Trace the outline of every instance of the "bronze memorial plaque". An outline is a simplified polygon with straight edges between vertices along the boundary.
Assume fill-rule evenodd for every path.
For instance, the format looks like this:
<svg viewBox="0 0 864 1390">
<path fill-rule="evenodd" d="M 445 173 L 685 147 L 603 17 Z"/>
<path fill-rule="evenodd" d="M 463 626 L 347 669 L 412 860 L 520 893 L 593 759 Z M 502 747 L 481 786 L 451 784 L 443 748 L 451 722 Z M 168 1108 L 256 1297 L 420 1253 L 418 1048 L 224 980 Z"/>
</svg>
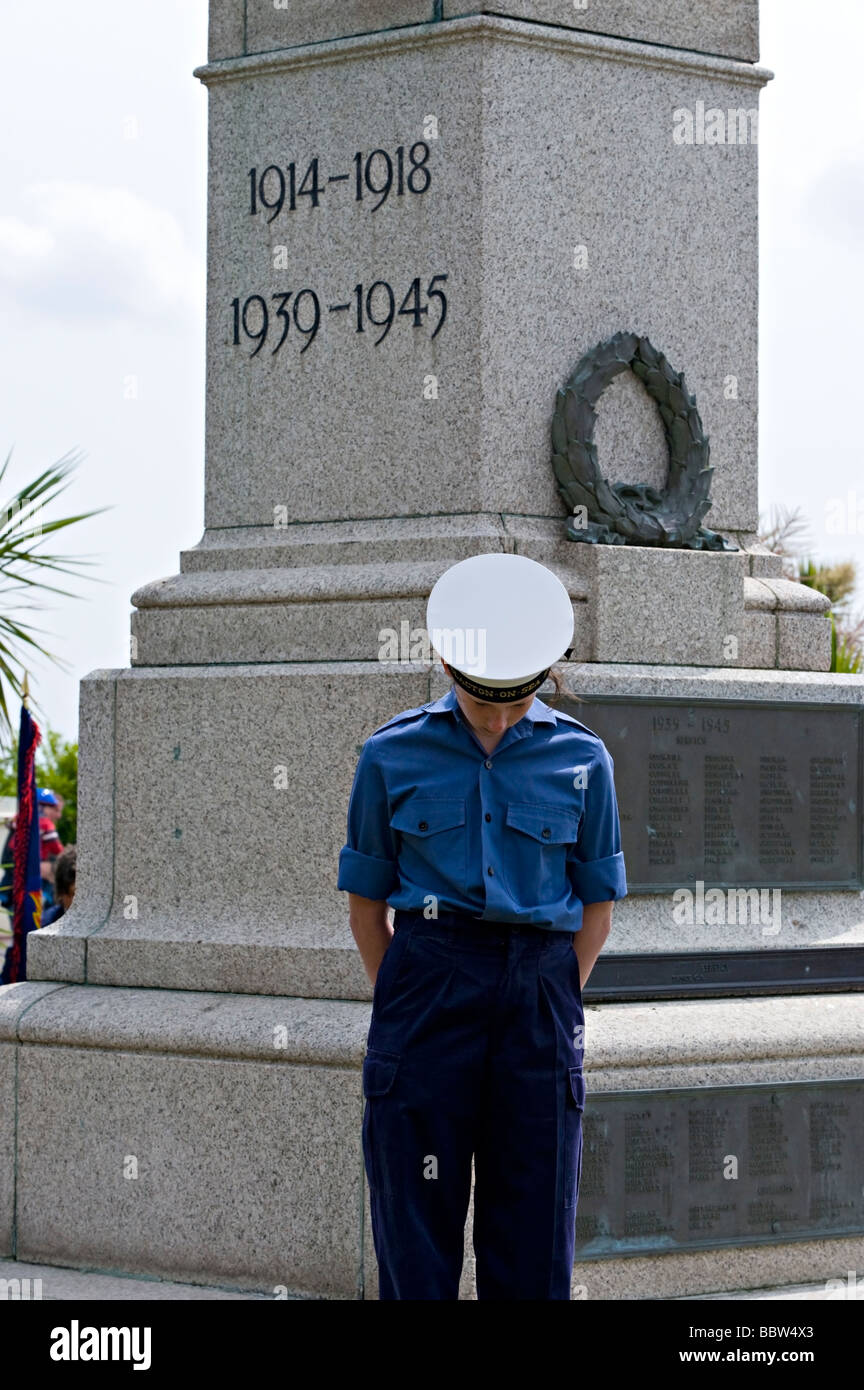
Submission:
<svg viewBox="0 0 864 1390">
<path fill-rule="evenodd" d="M 864 1087 L 859 1079 L 589 1095 L 583 1123 L 583 1160 L 576 1220 L 577 1260 L 729 1244 L 742 1245 L 864 1233 L 864 1193 L 860 1157 L 864 1147 Z"/>
<path fill-rule="evenodd" d="M 613 758 L 629 892 L 665 892 L 701 881 L 705 887 L 862 888 L 862 832 L 861 799 L 862 759 L 861 710 L 846 705 L 826 706 L 709 701 L 645 700 L 593 697 L 580 701 L 564 698 L 559 707 L 601 736 Z"/>
</svg>

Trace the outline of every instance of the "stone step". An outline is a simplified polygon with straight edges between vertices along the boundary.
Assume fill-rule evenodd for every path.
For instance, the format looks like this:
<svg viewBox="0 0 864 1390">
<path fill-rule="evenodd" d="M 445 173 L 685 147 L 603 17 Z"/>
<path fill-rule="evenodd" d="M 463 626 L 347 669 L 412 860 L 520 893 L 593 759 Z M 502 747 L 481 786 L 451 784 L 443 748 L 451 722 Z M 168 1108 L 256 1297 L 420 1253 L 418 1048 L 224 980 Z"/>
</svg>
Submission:
<svg viewBox="0 0 864 1390">
<path fill-rule="evenodd" d="M 275 1295 L 262 1291 L 249 1291 L 175 1282 L 139 1275 L 121 1275 L 0 1259 L 0 1300 L 57 1301 L 119 1301 L 272 1300 Z"/>
<path fill-rule="evenodd" d="M 826 1280 L 813 1284 L 731 1291 L 682 1297 L 672 1301 L 753 1300 L 779 1301 L 788 1300 L 817 1301 L 858 1300 L 864 1301 L 864 1281 L 838 1277 L 832 1280 Z"/>
<path fill-rule="evenodd" d="M 272 1293 L 173 1282 L 139 1275 L 119 1275 L 0 1259 L 0 1300 L 85 1301 L 193 1301 L 208 1300 L 273 1301 Z M 840 1279 L 805 1285 L 796 1285 L 685 1296 L 667 1301 L 714 1301 L 719 1300 L 778 1301 L 809 1301 L 864 1300 L 864 1280 Z"/>
</svg>

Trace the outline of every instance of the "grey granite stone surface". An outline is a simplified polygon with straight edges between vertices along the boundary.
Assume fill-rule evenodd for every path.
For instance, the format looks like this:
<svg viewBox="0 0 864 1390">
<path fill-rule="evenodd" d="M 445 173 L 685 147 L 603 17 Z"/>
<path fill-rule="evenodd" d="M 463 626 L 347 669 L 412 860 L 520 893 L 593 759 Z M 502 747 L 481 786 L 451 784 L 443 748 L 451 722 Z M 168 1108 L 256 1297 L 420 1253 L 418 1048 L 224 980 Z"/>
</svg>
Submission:
<svg viewBox="0 0 864 1390">
<path fill-rule="evenodd" d="M 12 1250 L 13 1235 L 15 1152 L 15 1098 L 16 1076 L 16 1049 L 13 1043 L 2 1042 L 0 1046 L 0 1254 L 7 1254 Z"/>
<path fill-rule="evenodd" d="M 490 511 L 483 513 L 431 515 L 220 528 L 206 529 L 198 543 L 181 552 L 180 574 L 274 568 L 319 568 L 327 566 L 441 563 L 442 569 L 467 555 L 492 551 L 523 554 L 572 569 L 577 545 L 565 535 L 565 516 L 545 517 Z M 747 534 L 730 530 L 729 537 L 745 551 L 748 576 L 781 577 L 782 558 L 747 544 Z M 144 583 L 136 594 L 156 596 L 163 580 Z"/>
<path fill-rule="evenodd" d="M 488 170 L 484 192 L 484 283 L 488 299 L 481 353 L 487 379 L 487 427 L 507 468 L 503 504 L 516 510 L 529 488 L 545 501 L 541 470 L 546 460 L 544 428 L 553 394 L 586 350 L 622 328 L 647 335 L 685 377 L 711 441 L 713 506 L 704 523 L 715 529 L 752 525 L 755 519 L 755 218 L 756 146 L 722 147 L 729 159 L 706 159 L 706 146 L 674 145 L 670 132 L 671 112 L 703 102 L 721 108 L 755 105 L 757 89 L 716 74 L 711 78 L 572 56 L 563 46 L 548 53 L 527 44 L 493 43 L 485 63 Z M 657 432 L 618 433 L 617 447 L 597 451 L 605 476 L 613 481 L 651 482 Z M 525 353 L 523 328 L 509 306 L 525 302 L 544 327 L 543 342 Z M 547 104 L 537 100 L 538 89 L 554 95 L 567 112 L 566 139 L 550 126 Z M 513 413 L 498 408 L 494 383 L 510 381 Z M 723 382 L 730 374 L 739 377 L 739 399 L 725 400 Z M 548 190 L 546 199 L 527 199 L 520 195 L 535 184 Z M 574 269 L 573 247 L 585 247 L 586 269 Z M 529 479 L 521 456 L 528 455 L 539 481 Z"/>
<path fill-rule="evenodd" d="M 746 578 L 744 582 L 746 605 L 749 609 L 783 612 L 827 613 L 831 606 L 830 597 L 804 584 L 794 582 L 778 576 L 761 575 Z"/>
<path fill-rule="evenodd" d="M 427 592 L 443 569 L 469 555 L 497 549 L 538 559 L 558 574 L 574 601 L 574 650 L 578 660 L 595 660 L 611 646 L 611 659 L 644 660 L 650 651 L 661 661 L 690 659 L 747 667 L 775 666 L 780 642 L 774 613 L 824 613 L 828 598 L 779 576 L 780 557 L 746 550 L 728 555 L 637 547 L 611 548 L 576 544 L 564 535 L 564 519 L 490 514 L 291 524 L 285 527 L 244 527 L 207 530 L 197 546 L 182 553 L 180 575 L 144 584 L 133 597 L 139 611 L 133 615 L 136 666 L 303 659 L 365 659 L 378 654 L 382 628 L 423 630 Z M 826 668 L 829 661 L 820 631 L 808 660 Z M 716 589 L 710 578 L 720 568 L 727 580 Z M 327 602 L 327 624 L 315 604 Z M 796 665 L 791 650 L 786 665 Z"/>
<path fill-rule="evenodd" d="M 28 942 L 28 978 L 39 979 L 43 970 L 43 960 L 50 960 L 50 977 L 55 980 L 82 981 L 86 978 L 86 938 L 104 925 L 110 912 L 113 893 L 113 860 L 115 807 L 114 794 L 115 685 L 112 672 L 96 671 L 84 678 L 79 685 L 79 791 L 78 808 L 76 896 L 72 906 L 58 923 L 40 930 Z"/>
<path fill-rule="evenodd" d="M 781 577 L 783 568 L 783 558 L 767 550 L 765 546 L 758 542 L 749 547 L 749 554 L 750 574 L 757 577 Z"/>
<path fill-rule="evenodd" d="M 211 60 L 380 30 L 484 13 L 503 15 L 529 22 L 569 28 L 754 61 L 758 59 L 758 0 L 724 0 L 720 3 L 689 3 L 685 0 L 601 0 L 576 4 L 571 0 L 494 0 L 487 4 L 465 0 L 351 0 L 210 0 L 209 56 Z"/>
<path fill-rule="evenodd" d="M 436 8 L 433 0 L 289 0 L 277 7 L 272 0 L 246 0 L 246 52 L 252 54 L 258 52 L 434 21 Z"/>
<path fill-rule="evenodd" d="M 803 1074 L 819 1077 L 864 1075 L 864 995 L 856 993 L 698 1000 L 659 1001 L 644 1003 L 589 1005 L 586 1011 L 586 1062 L 594 1091 L 616 1090 L 620 1073 L 670 1076 L 668 1082 L 648 1081 L 647 1085 L 691 1086 L 696 1071 L 706 1077 L 704 1084 L 735 1084 L 735 1068 L 745 1067 L 750 1081 L 779 1079 L 770 1066 L 779 1061 Z M 860 1059 L 851 1072 L 842 1071 L 852 1056 Z"/>
<path fill-rule="evenodd" d="M 345 840 L 347 807 L 358 751 L 366 737 L 388 717 L 429 700 L 429 671 L 413 663 L 385 673 L 378 663 L 331 665 L 145 669 L 115 673 L 116 742 L 108 764 L 116 792 L 112 847 L 79 888 L 74 911 L 53 932 L 40 933 L 30 978 L 85 979 L 99 983 L 367 999 L 371 992 L 347 926 L 347 897 L 336 889 L 339 852 Z M 86 976 L 68 971 L 68 951 L 86 945 Z"/>
<path fill-rule="evenodd" d="M 368 1004 L 332 1000 L 273 997 L 150 989 L 110 988 L 89 985 L 61 988 L 52 999 L 43 999 L 40 1009 L 30 1011 L 20 1030 L 21 1043 L 98 1048 L 102 1051 L 175 1052 L 184 1055 L 329 1067 L 360 1067 L 369 1023 Z"/>
<path fill-rule="evenodd" d="M 679 951 L 695 953 L 737 949 L 784 950 L 791 948 L 839 945 L 864 945 L 864 900 L 858 890 L 800 891 L 782 888 L 780 898 L 770 900 L 771 909 L 776 908 L 779 922 L 733 922 L 681 925 L 675 921 L 671 887 L 668 894 L 640 894 L 633 892 L 615 904 L 612 930 L 607 949 L 614 953 Z M 712 967 L 702 965 L 696 957 L 689 973 L 685 962 L 676 968 L 681 972 L 702 980 Z"/>
<path fill-rule="evenodd" d="M 775 667 L 777 663 L 777 628 L 775 615 L 769 612 L 755 611 L 745 611 L 740 617 L 737 631 L 738 643 L 738 660 L 729 664 L 749 668 Z"/>
<path fill-rule="evenodd" d="M 275 564 L 285 551 L 234 547 L 203 549 L 204 565 L 193 564 L 176 576 L 148 583 L 136 592 L 132 627 L 136 666 L 197 666 L 234 662 L 357 661 L 375 659 L 382 650 L 382 632 L 424 634 L 426 600 L 435 580 L 454 560 L 304 566 Z M 715 665 L 717 661 L 748 667 L 781 665 L 787 669 L 829 669 L 830 633 L 825 616 L 829 600 L 808 587 L 781 579 L 748 575 L 748 553 L 704 553 L 689 550 L 585 545 L 524 535 L 517 550 L 546 564 L 564 583 L 574 602 L 574 647 L 580 660 Z M 494 547 L 472 539 L 465 547 L 472 554 Z M 269 560 L 262 568 L 243 568 L 243 560 Z"/>
<path fill-rule="evenodd" d="M 245 0 L 209 0 L 208 51 L 208 60 L 213 61 L 242 55 L 245 51 Z"/>
<path fill-rule="evenodd" d="M 135 591 L 133 602 L 142 609 L 214 606 L 230 604 L 271 604 L 313 602 L 330 604 L 341 599 L 355 601 L 407 597 L 426 599 L 435 582 L 448 566 L 436 561 L 380 564 L 345 564 L 332 566 L 221 570 L 205 570 L 154 581 Z M 574 563 L 587 552 L 595 553 L 610 551 L 611 547 L 582 545 L 575 543 L 568 549 L 567 556 Z M 575 598 L 586 598 L 587 588 L 575 573 L 561 571 L 561 581 L 573 586 Z M 664 552 L 663 555 L 693 555 L 697 552 Z M 735 563 L 735 556 L 712 557 L 730 562 Z M 555 572 L 561 569 L 552 559 L 549 567 Z M 640 548 L 622 547 L 630 554 Z"/>
<path fill-rule="evenodd" d="M 859 1237 L 828 1239 L 745 1247 L 725 1246 L 717 1249 L 606 1261 L 577 1262 L 574 1268 L 574 1285 L 584 1285 L 587 1301 L 630 1299 L 668 1299 L 712 1293 L 725 1296 L 725 1292 L 754 1287 L 841 1277 L 845 1279 L 847 1269 L 860 1269 L 864 1258 L 864 1240 Z M 784 1315 L 782 1321 L 788 1324 L 794 1320 Z M 768 1318 L 759 1318 L 767 1326 Z"/>
<path fill-rule="evenodd" d="M 861 1243 L 848 1239 L 800 1243 L 784 1251 L 783 1265 L 807 1274 L 807 1263 L 824 1269 L 822 1282 L 777 1286 L 773 1283 L 772 1250 L 734 1251 L 732 1263 L 752 1284 L 747 1288 L 722 1287 L 720 1292 L 665 1295 L 672 1301 L 746 1300 L 751 1301 L 860 1301 L 864 1295 L 859 1284 L 853 1288 L 848 1279 L 848 1266 L 860 1265 Z M 36 1297 L 37 1280 L 40 1298 L 45 1301 L 225 1301 L 273 1299 L 273 1293 L 243 1292 L 132 1275 L 118 1277 L 48 1265 L 36 1265 L 10 1260 L 0 1262 L 0 1279 L 30 1281 L 30 1295 Z M 653 1298 L 658 1295 L 645 1291 L 655 1271 L 661 1273 L 665 1287 L 689 1287 L 691 1282 L 714 1287 L 724 1282 L 724 1268 L 719 1251 L 708 1251 L 706 1260 L 694 1265 L 692 1257 L 658 1256 L 654 1272 L 650 1260 L 620 1261 L 605 1265 L 602 1280 L 596 1280 L 597 1266 L 578 1266 L 574 1278 L 573 1299 L 590 1301 L 590 1288 L 594 1289 L 593 1298 Z M 466 1224 L 466 1254 L 460 1300 L 475 1299 L 470 1241 L 470 1224 Z M 365 1279 L 365 1300 L 377 1299 L 377 1273 L 373 1250 Z M 830 1283 L 838 1280 L 849 1290 L 841 1295 Z M 291 1295 L 322 1302 L 324 1295 Z M 768 1281 L 762 1287 L 752 1287 L 755 1279 Z M 584 1278 L 590 1281 L 582 1286 L 576 1280 Z"/>
<path fill-rule="evenodd" d="M 789 1066 L 789 1079 L 864 1074 L 864 995 L 849 993 L 587 1005 L 586 1014 L 586 1065 L 590 1057 L 592 1089 L 605 1091 L 636 1086 L 641 1075 L 646 1086 L 690 1086 L 697 1072 L 714 1085 L 728 1085 L 736 1066 L 746 1068 L 751 1081 L 779 1079 L 778 1064 Z M 162 1054 L 319 1068 L 360 1068 L 369 1020 L 369 1005 L 345 1001 L 268 998 L 176 991 L 67 986 L 45 994 L 21 1022 L 20 1043 L 26 1047 L 76 1047 L 80 1052 Z"/>
<path fill-rule="evenodd" d="M 267 525 L 280 505 L 292 521 L 493 510 L 563 516 L 549 461 L 549 426 L 557 390 L 585 351 L 623 327 L 647 334 L 686 378 L 711 438 L 715 504 L 706 521 L 715 528 L 753 528 L 756 518 L 755 393 L 756 145 L 676 145 L 672 112 L 701 102 L 724 110 L 755 106 L 765 73 L 748 65 L 541 25 L 481 16 L 224 63 L 202 71 L 211 96 L 207 526 Z M 278 354 L 232 341 L 232 299 L 315 289 L 323 305 L 350 303 L 355 284 L 392 284 L 400 304 L 416 276 L 424 296 L 438 274 L 447 274 L 448 320 L 433 341 L 429 314 L 416 330 L 403 315 L 377 347 L 368 329 L 355 333 L 351 310 L 324 310 L 318 338 L 303 354 L 294 324 Z M 428 138 L 430 185 L 425 193 L 391 195 L 375 213 L 352 187 L 354 152 L 408 148 L 429 133 L 429 117 L 438 119 L 437 139 Z M 301 176 L 315 156 L 323 179 L 348 173 L 348 181 L 327 184 L 318 206 L 250 217 L 248 169 L 295 162 Z M 624 450 L 612 423 L 604 469 L 611 478 L 639 482 L 657 435 L 653 419 Z M 588 268 L 574 268 L 574 246 L 587 247 Z M 275 268 L 274 252 L 284 245 L 291 273 Z M 364 455 L 375 467 L 356 467 L 359 423 Z M 424 382 L 435 376 L 438 399 L 424 399 Z M 739 382 L 737 400 L 723 395 L 730 375 Z M 568 111 L 566 140 L 561 137 L 560 110 Z M 694 253 L 681 261 L 682 237 Z"/>
<path fill-rule="evenodd" d="M 247 1301 L 273 1298 L 271 1293 L 241 1292 L 190 1283 L 180 1283 L 136 1275 L 114 1276 L 55 1265 L 32 1264 L 14 1260 L 0 1260 L 0 1280 L 19 1281 L 19 1286 L 28 1287 L 29 1299 L 48 1302 L 159 1301 Z"/>
<path fill-rule="evenodd" d="M 590 588 L 589 619 L 592 624 L 592 656 L 597 662 L 655 662 L 667 664 L 717 664 L 722 660 L 727 636 L 738 631 L 742 615 L 745 556 L 740 553 L 706 553 L 688 550 L 627 546 L 582 545 L 574 544 L 576 571 L 585 576 Z"/>
<path fill-rule="evenodd" d="M 198 926 L 198 935 L 191 941 L 167 922 L 147 923 L 143 935 L 121 925 L 111 926 L 88 942 L 87 981 L 110 985 L 129 984 L 180 989 L 239 991 L 247 993 L 293 995 L 314 999 L 371 999 L 372 992 L 355 950 L 345 941 L 341 946 L 307 940 L 306 924 L 314 919 L 315 904 L 311 901 L 286 912 L 287 924 L 283 932 L 264 940 L 256 926 L 239 917 L 234 933 Z M 340 921 L 327 924 L 331 935 L 346 937 L 347 903 Z M 43 973 L 51 975 L 50 960 Z"/>
<path fill-rule="evenodd" d="M 359 1272 L 358 1210 L 360 1201 L 359 1124 L 362 1101 L 359 1070 L 207 1058 L 30 1045 L 21 1050 L 18 1091 L 18 1258 L 27 1261 L 141 1273 L 224 1286 L 354 1296 Z"/>
<path fill-rule="evenodd" d="M 16 1042 L 19 1038 L 19 1028 L 24 1017 L 34 1005 L 61 987 L 56 983 L 29 980 L 13 984 L 0 986 L 0 1042 Z"/>
<path fill-rule="evenodd" d="M 827 670 L 831 661 L 831 625 L 827 614 L 805 613 L 777 613 L 778 633 L 778 666 L 793 670 Z"/>
<path fill-rule="evenodd" d="M 388 633 L 398 637 L 398 661 L 420 642 L 419 659 L 428 659 L 425 623 L 428 594 L 450 561 L 278 568 L 192 571 L 146 585 L 133 596 L 139 610 L 133 615 L 132 629 L 136 647 L 135 666 L 199 666 L 233 662 L 356 661 L 386 660 Z M 570 592 L 575 608 L 586 605 L 589 586 L 573 569 L 565 569 L 547 555 L 547 564 Z M 574 546 L 564 558 L 575 561 L 578 547 Z"/>
<path fill-rule="evenodd" d="M 87 977 L 87 939 L 91 930 L 78 916 L 74 923 L 63 920 L 41 929 L 28 945 L 28 979 L 33 980 L 47 979 L 72 983 L 84 982 Z"/>
<path fill-rule="evenodd" d="M 848 1272 L 844 1269 L 841 1274 L 838 1269 L 837 1278 L 847 1285 L 848 1292 L 840 1295 L 836 1289 L 831 1287 L 831 1280 L 824 1280 L 819 1284 L 800 1284 L 781 1287 L 752 1289 L 697 1296 L 704 1301 L 726 1298 L 736 1300 L 761 1301 L 835 1301 L 840 1297 L 847 1298 L 851 1301 L 859 1301 L 864 1299 L 864 1288 L 859 1284 L 853 1287 L 847 1279 Z"/>
<path fill-rule="evenodd" d="M 541 525 L 536 518 L 512 518 L 498 512 L 384 518 L 214 529 L 206 530 L 198 544 L 181 553 L 181 573 L 188 574 L 204 571 L 351 565 L 429 563 L 434 557 L 445 566 L 474 553 L 520 550 L 522 541 L 537 541 L 554 550 L 563 540 L 562 518 L 549 518 Z"/>
<path fill-rule="evenodd" d="M 608 663 L 565 663 L 566 687 L 577 694 L 615 694 L 623 696 L 670 697 L 712 699 L 759 700 L 859 705 L 864 701 L 864 675 L 801 671 L 765 670 L 737 670 L 719 667 L 658 666 L 645 663 L 622 664 Z M 445 679 L 440 669 L 438 681 Z"/>
<path fill-rule="evenodd" d="M 492 12 L 550 25 L 565 26 L 685 49 L 721 54 L 756 62 L 759 56 L 758 0 L 656 0 L 586 0 L 581 5 L 569 0 L 491 0 L 485 4 L 470 0 L 443 0 L 443 18 L 483 12 Z"/>
<path fill-rule="evenodd" d="M 60 987 L 56 984 L 27 981 L 0 987 L 0 1256 L 12 1252 L 13 1244 L 15 1192 L 15 1166 L 17 1073 L 17 1042 L 22 1019 L 35 1005 Z"/>
<path fill-rule="evenodd" d="M 424 630 L 426 599 L 420 595 L 376 602 L 297 603 L 287 600 L 277 603 L 216 605 L 149 608 L 133 615 L 132 630 L 138 642 L 138 662 L 144 666 L 201 666 L 239 661 L 245 663 L 299 662 L 310 657 L 317 661 L 371 661 L 381 649 L 381 631 L 400 633 L 405 622 L 409 633 Z"/>
</svg>

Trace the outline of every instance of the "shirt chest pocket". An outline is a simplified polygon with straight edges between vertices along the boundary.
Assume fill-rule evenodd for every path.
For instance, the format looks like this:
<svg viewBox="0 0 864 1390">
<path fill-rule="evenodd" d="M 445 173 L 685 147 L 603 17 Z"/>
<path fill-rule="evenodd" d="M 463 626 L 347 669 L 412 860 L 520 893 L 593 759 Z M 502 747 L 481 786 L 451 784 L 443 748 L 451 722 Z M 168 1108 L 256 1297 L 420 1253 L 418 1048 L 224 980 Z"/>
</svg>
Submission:
<svg viewBox="0 0 864 1390">
<path fill-rule="evenodd" d="M 464 799 L 408 796 L 391 815 L 390 827 L 401 836 L 399 860 L 400 875 L 419 887 L 434 892 L 442 880 L 464 891 L 467 868 L 467 841 L 466 804 Z"/>
<path fill-rule="evenodd" d="M 582 815 L 580 806 L 569 809 L 542 803 L 512 801 L 507 804 L 506 823 L 508 830 L 505 865 L 507 882 L 513 899 L 526 908 L 559 900 L 568 893 L 566 865 L 568 847 L 577 841 Z"/>
</svg>

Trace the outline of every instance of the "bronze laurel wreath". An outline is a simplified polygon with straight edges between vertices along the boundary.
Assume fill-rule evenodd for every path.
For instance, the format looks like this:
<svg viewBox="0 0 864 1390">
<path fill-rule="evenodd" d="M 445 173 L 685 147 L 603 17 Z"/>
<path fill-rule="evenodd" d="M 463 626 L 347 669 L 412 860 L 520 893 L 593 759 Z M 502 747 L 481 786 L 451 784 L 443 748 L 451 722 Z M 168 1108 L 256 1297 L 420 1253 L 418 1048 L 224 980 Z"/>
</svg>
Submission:
<svg viewBox="0 0 864 1390">
<path fill-rule="evenodd" d="M 704 432 L 694 397 L 688 394 L 683 374 L 677 374 L 647 338 L 621 331 L 585 355 L 557 396 L 552 428 L 552 463 L 560 492 L 570 512 L 584 505 L 589 519 L 585 528 L 568 523 L 567 538 L 591 543 L 648 545 L 711 550 L 738 550 L 731 541 L 699 524 L 712 505 L 710 495 L 709 439 Z M 661 414 L 669 453 L 669 468 L 664 492 L 645 484 L 608 484 L 599 469 L 594 434 L 597 417 L 594 406 L 609 383 L 628 367 L 639 377 Z"/>
</svg>

